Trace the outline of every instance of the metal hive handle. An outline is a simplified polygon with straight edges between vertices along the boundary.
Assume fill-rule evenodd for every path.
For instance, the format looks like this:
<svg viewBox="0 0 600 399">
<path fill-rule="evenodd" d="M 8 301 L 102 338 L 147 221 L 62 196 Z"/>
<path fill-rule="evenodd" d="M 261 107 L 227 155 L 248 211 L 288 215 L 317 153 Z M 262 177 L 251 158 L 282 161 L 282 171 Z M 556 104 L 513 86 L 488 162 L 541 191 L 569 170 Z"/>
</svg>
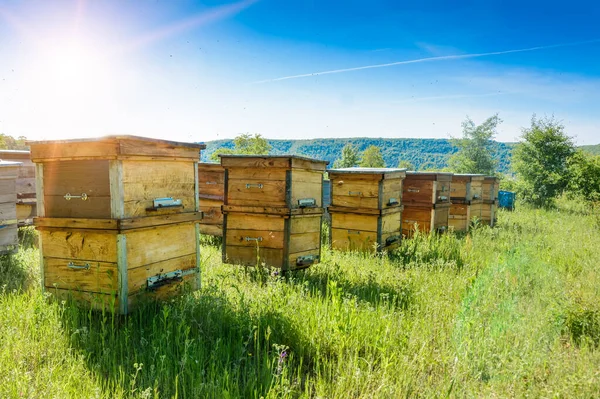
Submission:
<svg viewBox="0 0 600 399">
<path fill-rule="evenodd" d="M 246 189 L 247 189 L 255 187 L 261 189 L 264 187 L 262 183 L 254 184 L 248 183 L 245 185 Z"/>
<path fill-rule="evenodd" d="M 263 240 L 263 238 L 261 237 L 245 237 L 245 241 L 250 242 L 248 241 L 253 241 L 262 242 Z"/>
<path fill-rule="evenodd" d="M 85 193 L 80 194 L 82 195 L 71 195 L 70 193 L 66 193 L 64 196 L 64 198 L 68 201 L 72 199 L 76 199 L 78 198 L 82 200 L 82 201 L 86 201 L 88 199 L 88 195 Z"/>
<path fill-rule="evenodd" d="M 361 196 L 362 194 L 362 192 L 358 191 L 349 191 L 348 194 L 350 196 Z"/>
<path fill-rule="evenodd" d="M 67 265 L 68 268 L 76 270 L 86 270 L 90 269 L 90 264 L 88 263 L 83 264 L 85 265 L 77 265 L 71 261 Z"/>
</svg>

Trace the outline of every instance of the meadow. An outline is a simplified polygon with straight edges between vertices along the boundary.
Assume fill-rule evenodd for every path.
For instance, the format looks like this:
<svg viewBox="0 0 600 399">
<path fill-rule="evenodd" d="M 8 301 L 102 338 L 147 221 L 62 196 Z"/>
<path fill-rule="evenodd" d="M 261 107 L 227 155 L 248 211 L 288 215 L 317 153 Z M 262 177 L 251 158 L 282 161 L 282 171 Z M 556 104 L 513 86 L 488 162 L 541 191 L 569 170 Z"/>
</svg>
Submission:
<svg viewBox="0 0 600 399">
<path fill-rule="evenodd" d="M 498 227 L 476 226 L 468 235 L 416 236 L 385 257 L 324 250 L 322 263 L 284 278 L 263 268 L 248 269 L 222 264 L 219 247 L 207 239 L 203 247 L 202 289 L 162 303 L 147 303 L 127 317 L 80 308 L 73 303 L 52 301 L 40 289 L 36 249 L 21 249 L 15 256 L 4 256 L 0 265 L 0 398 L 281 398 L 520 397 L 597 397 L 600 389 L 600 211 L 581 204 L 561 200 L 556 210 L 542 210 L 519 207 L 515 212 L 500 212 Z"/>
</svg>

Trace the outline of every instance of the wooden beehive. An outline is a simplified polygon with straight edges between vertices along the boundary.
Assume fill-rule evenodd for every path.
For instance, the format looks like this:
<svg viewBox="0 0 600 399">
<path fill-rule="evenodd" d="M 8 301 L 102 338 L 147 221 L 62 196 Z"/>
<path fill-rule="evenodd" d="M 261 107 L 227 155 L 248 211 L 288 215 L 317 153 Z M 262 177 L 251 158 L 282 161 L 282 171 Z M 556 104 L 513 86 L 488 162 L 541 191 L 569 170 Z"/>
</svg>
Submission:
<svg viewBox="0 0 600 399">
<path fill-rule="evenodd" d="M 26 150 L 0 150 L 0 159 L 21 163 L 19 168 L 16 182 L 17 204 L 17 219 L 19 225 L 30 225 L 37 213 L 36 208 L 35 170 L 35 166 L 30 158 L 30 152 Z"/>
<path fill-rule="evenodd" d="M 225 171 L 225 190 L 223 210 L 224 215 L 223 262 L 253 266 L 264 263 L 273 267 L 280 268 L 284 271 L 304 268 L 318 262 L 320 258 L 321 241 L 322 201 L 323 194 L 322 181 L 327 162 L 296 156 L 263 156 L 221 155 L 221 164 Z"/>
<path fill-rule="evenodd" d="M 430 172 L 407 172 L 403 187 L 403 193 L 402 202 L 404 206 L 402 221 L 402 234 L 408 237 L 410 237 L 416 228 L 425 233 L 432 231 L 441 232 L 448 230 L 452 173 Z"/>
<path fill-rule="evenodd" d="M 329 170 L 332 204 L 328 209 L 331 216 L 330 233 L 330 240 L 332 248 L 366 251 L 373 250 L 388 250 L 397 246 L 401 238 L 402 206 L 402 183 L 406 173 L 405 169 L 377 168 L 345 168 Z"/>
<path fill-rule="evenodd" d="M 217 236 L 222 236 L 223 232 L 223 221 L 222 206 L 224 202 L 224 169 L 219 163 L 198 163 L 198 178 L 200 210 L 203 214 L 203 218 L 200 224 L 200 233 Z"/>
<path fill-rule="evenodd" d="M 17 213 L 16 206 L 16 180 L 21 163 L 0 160 L 0 253 L 5 253 L 12 252 L 17 249 L 18 241 Z"/>
<path fill-rule="evenodd" d="M 91 303 L 94 307 L 115 308 L 119 313 L 126 314 L 144 291 L 154 297 L 162 297 L 179 291 L 185 281 L 193 287 L 198 285 L 200 276 L 199 225 L 202 215 L 199 211 L 197 180 L 199 152 L 205 145 L 180 143 L 129 136 L 111 136 L 97 139 L 31 142 L 31 157 L 36 166 L 38 217 L 33 220 L 40 233 L 40 244 L 42 279 L 45 289 L 59 297 L 71 295 Z"/>
<path fill-rule="evenodd" d="M 479 217 L 482 224 L 488 225 L 493 227 L 496 223 L 498 200 L 499 178 L 492 176 L 485 176 L 482 186 L 482 199 L 481 210 L 479 214 Z"/>
<path fill-rule="evenodd" d="M 477 211 L 481 208 L 477 207 L 473 208 L 473 204 L 478 204 L 482 202 L 482 184 L 484 179 L 484 175 L 478 174 L 455 174 L 452 176 L 451 189 L 451 203 L 449 214 L 449 227 L 455 231 L 464 232 L 468 231 L 471 219 L 477 216 L 473 211 Z"/>
</svg>

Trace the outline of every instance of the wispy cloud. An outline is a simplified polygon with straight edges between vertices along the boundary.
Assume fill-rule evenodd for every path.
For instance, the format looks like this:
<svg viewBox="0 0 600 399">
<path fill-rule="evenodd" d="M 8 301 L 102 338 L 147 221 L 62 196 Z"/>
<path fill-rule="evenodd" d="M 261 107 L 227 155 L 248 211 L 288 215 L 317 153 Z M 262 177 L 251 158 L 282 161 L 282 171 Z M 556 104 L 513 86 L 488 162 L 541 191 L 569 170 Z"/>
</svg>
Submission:
<svg viewBox="0 0 600 399">
<path fill-rule="evenodd" d="M 401 104 L 405 103 L 422 102 L 441 100 L 454 99 L 478 98 L 481 97 L 491 97 L 505 95 L 516 94 L 516 91 L 506 92 L 500 91 L 493 92 L 478 94 L 461 94 L 445 95 L 422 97 L 416 97 L 395 101 L 395 103 Z"/>
<path fill-rule="evenodd" d="M 343 73 L 370 69 L 390 67 L 394 66 L 430 62 L 485 57 L 508 54 L 544 50 L 565 47 L 577 46 L 586 44 L 599 43 L 600 39 L 592 39 L 592 40 L 541 46 L 527 48 L 490 52 L 453 55 L 431 57 L 409 60 L 381 64 L 377 64 L 357 67 L 309 73 L 282 77 L 251 82 L 251 84 L 261 84 L 280 81 L 325 75 Z"/>
</svg>

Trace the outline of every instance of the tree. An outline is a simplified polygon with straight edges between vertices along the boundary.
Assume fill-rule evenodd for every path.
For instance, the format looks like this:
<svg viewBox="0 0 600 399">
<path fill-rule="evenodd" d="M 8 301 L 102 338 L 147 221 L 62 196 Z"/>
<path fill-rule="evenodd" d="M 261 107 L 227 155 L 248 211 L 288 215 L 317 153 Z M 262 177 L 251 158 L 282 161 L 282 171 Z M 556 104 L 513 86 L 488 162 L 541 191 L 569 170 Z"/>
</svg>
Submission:
<svg viewBox="0 0 600 399">
<path fill-rule="evenodd" d="M 398 168 L 401 168 L 413 171 L 415 170 L 415 168 L 414 164 L 409 161 L 405 160 L 400 160 L 398 164 Z"/>
<path fill-rule="evenodd" d="M 589 155 L 578 149 L 569 160 L 569 177 L 568 188 L 571 193 L 579 196 L 588 201 L 600 201 L 600 156 Z"/>
<path fill-rule="evenodd" d="M 381 168 L 385 167 L 385 163 L 379 147 L 371 145 L 364 152 L 363 151 L 359 166 L 364 167 Z"/>
<path fill-rule="evenodd" d="M 16 139 L 12 136 L 0 133 L 0 149 L 19 150 L 27 150 L 28 148 L 26 141 L 26 137 L 20 136 Z"/>
<path fill-rule="evenodd" d="M 461 139 L 453 139 L 452 143 L 459 150 L 449 158 L 449 165 L 452 171 L 456 173 L 476 173 L 489 175 L 493 175 L 497 166 L 497 162 L 494 158 L 494 139 L 497 132 L 497 127 L 502 121 L 497 114 L 488 118 L 481 125 L 476 125 L 469 117 L 462 123 L 463 135 Z"/>
<path fill-rule="evenodd" d="M 575 148 L 572 138 L 564 134 L 564 126 L 553 118 L 546 118 L 539 120 L 533 115 L 530 128 L 523 129 L 522 140 L 516 147 L 513 154 L 513 167 L 519 178 L 519 189 L 521 198 L 537 206 L 546 206 L 551 205 L 554 199 L 566 189 L 569 182 L 569 160 L 575 153 Z"/>
<path fill-rule="evenodd" d="M 271 146 L 266 139 L 259 134 L 243 134 L 234 138 L 234 148 L 218 148 L 211 154 L 210 159 L 213 161 L 218 161 L 218 154 L 234 154 L 257 155 L 267 155 L 271 149 Z"/>
<path fill-rule="evenodd" d="M 341 157 L 336 160 L 333 165 L 334 168 L 344 168 L 353 167 L 357 166 L 360 160 L 359 157 L 359 153 L 357 147 L 350 143 L 348 143 L 343 147 Z"/>
</svg>

